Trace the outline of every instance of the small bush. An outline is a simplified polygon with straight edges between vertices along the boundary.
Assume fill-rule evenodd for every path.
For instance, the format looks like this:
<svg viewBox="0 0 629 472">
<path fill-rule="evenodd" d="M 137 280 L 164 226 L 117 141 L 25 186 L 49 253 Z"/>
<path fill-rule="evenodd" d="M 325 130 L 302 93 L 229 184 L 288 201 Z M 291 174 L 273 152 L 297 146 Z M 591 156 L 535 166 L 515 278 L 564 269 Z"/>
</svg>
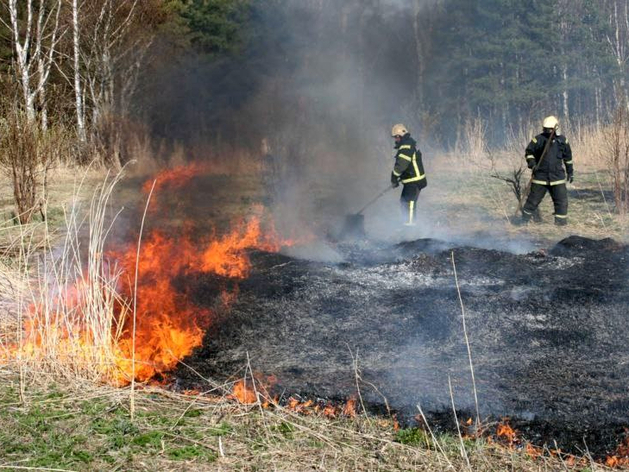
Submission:
<svg viewBox="0 0 629 472">
<path fill-rule="evenodd" d="M 48 173 L 51 168 L 66 157 L 70 140 L 68 133 L 57 127 L 46 130 L 41 130 L 38 123 L 30 121 L 20 111 L 12 111 L 7 114 L 7 118 L 0 123 L 0 170 L 12 181 L 13 187 L 14 199 L 17 209 L 17 219 L 23 224 L 30 222 L 34 214 L 39 212 L 45 220 L 48 179 Z"/>
</svg>

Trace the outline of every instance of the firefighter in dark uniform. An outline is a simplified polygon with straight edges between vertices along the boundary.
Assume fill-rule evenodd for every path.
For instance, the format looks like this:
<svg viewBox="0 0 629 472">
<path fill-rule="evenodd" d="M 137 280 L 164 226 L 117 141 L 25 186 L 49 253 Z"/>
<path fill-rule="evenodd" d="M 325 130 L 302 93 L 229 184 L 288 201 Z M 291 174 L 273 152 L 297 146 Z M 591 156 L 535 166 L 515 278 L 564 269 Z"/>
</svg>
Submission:
<svg viewBox="0 0 629 472">
<path fill-rule="evenodd" d="M 524 152 L 528 167 L 533 171 L 529 195 L 522 211 L 522 220 L 524 224 L 530 220 L 547 191 L 551 194 L 554 206 L 555 225 L 568 225 L 568 198 L 566 182 L 573 183 L 573 172 L 572 151 L 567 139 L 557 133 L 559 123 L 556 117 L 550 116 L 543 120 L 543 132 L 532 139 Z"/>
<path fill-rule="evenodd" d="M 398 187 L 401 181 L 403 185 L 403 190 L 401 196 L 401 201 L 405 223 L 404 225 L 413 226 L 415 221 L 416 205 L 421 190 L 427 186 L 427 181 L 422 161 L 422 154 L 416 146 L 416 142 L 410 135 L 406 128 L 403 124 L 396 124 L 392 130 L 392 136 L 395 140 L 395 148 L 397 151 L 395 157 L 395 164 L 391 176 L 391 183 L 394 188 Z"/>
</svg>

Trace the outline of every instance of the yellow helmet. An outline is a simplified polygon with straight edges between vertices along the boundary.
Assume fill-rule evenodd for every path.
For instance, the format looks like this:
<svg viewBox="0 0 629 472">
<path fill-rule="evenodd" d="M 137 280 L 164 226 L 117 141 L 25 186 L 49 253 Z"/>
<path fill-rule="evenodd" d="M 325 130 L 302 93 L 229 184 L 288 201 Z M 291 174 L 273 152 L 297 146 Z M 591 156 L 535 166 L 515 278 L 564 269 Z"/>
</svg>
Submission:
<svg viewBox="0 0 629 472">
<path fill-rule="evenodd" d="M 397 124 L 393 126 L 392 131 L 392 137 L 398 136 L 402 136 L 406 135 L 408 132 L 404 124 Z"/>
<path fill-rule="evenodd" d="M 557 129 L 559 125 L 559 123 L 558 119 L 554 116 L 547 116 L 543 121 L 543 128 L 552 129 Z"/>
</svg>

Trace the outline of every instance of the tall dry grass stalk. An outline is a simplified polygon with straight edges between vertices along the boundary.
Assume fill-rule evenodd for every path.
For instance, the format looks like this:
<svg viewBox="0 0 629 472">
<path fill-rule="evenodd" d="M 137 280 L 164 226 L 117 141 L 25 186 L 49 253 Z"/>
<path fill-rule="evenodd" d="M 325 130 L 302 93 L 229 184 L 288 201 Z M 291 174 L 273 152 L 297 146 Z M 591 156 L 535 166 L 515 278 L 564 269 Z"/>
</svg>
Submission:
<svg viewBox="0 0 629 472">
<path fill-rule="evenodd" d="M 118 298 L 116 291 L 120 270 L 104 258 L 105 242 L 117 215 L 110 215 L 109 202 L 114 188 L 122 176 L 118 174 L 112 177 L 108 175 L 94 193 L 87 209 L 79 199 L 83 181 L 78 183 L 73 200 L 65 211 L 65 233 L 59 245 L 47 245 L 43 251 L 35 251 L 28 233 L 24 232 L 17 263 L 19 277 L 26 287 L 17 300 L 17 327 L 13 340 L 3 340 L 5 352 L 9 354 L 8 361 L 15 361 L 24 375 L 47 372 L 97 381 L 118 379 L 116 363 L 116 345 L 123 326 L 126 302 Z M 46 234 L 50 231 L 46 223 Z"/>
<path fill-rule="evenodd" d="M 153 181 L 146 203 L 142 218 L 137 247 L 134 281 L 132 320 L 132 371 L 131 378 L 130 401 L 130 414 L 132 419 L 134 418 L 135 410 L 135 388 L 136 366 L 136 338 L 137 316 L 137 299 L 138 289 L 139 267 L 139 263 L 141 251 L 141 245 L 145 222 L 148 211 L 157 180 L 153 180 Z"/>
<path fill-rule="evenodd" d="M 511 166 L 514 161 L 524 161 L 524 150 L 531 139 L 542 131 L 541 122 L 523 123 L 520 127 L 511 128 L 506 134 L 503 143 L 498 146 L 488 146 L 487 141 L 488 123 L 481 118 L 477 117 L 466 121 L 457 132 L 458 136 L 453 153 L 461 166 L 471 164 L 475 170 L 482 172 L 487 168 L 487 158 L 489 154 L 497 158 L 497 163 L 504 162 L 505 168 Z M 605 145 L 609 140 L 610 129 L 608 125 L 603 125 L 576 123 L 567 123 L 560 126 L 559 132 L 567 137 L 571 145 L 577 166 L 588 171 L 608 169 L 609 165 L 608 159 L 609 151 Z"/>
<path fill-rule="evenodd" d="M 477 164 L 482 164 L 486 157 L 488 149 L 487 132 L 488 126 L 486 121 L 479 117 L 466 120 L 458 134 L 457 140 L 455 144 L 455 153 L 460 156 L 464 156 L 470 162 Z"/>
</svg>

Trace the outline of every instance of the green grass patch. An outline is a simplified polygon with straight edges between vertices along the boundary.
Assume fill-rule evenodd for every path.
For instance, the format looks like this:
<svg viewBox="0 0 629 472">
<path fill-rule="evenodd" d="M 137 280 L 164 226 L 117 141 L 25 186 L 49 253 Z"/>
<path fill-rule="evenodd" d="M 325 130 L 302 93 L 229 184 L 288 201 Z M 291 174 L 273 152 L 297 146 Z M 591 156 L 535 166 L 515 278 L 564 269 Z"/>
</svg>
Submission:
<svg viewBox="0 0 629 472">
<path fill-rule="evenodd" d="M 410 428 L 406 429 L 400 429 L 396 434 L 394 440 L 402 444 L 414 446 L 429 446 L 431 442 L 428 434 L 423 430 L 419 428 Z"/>
</svg>

